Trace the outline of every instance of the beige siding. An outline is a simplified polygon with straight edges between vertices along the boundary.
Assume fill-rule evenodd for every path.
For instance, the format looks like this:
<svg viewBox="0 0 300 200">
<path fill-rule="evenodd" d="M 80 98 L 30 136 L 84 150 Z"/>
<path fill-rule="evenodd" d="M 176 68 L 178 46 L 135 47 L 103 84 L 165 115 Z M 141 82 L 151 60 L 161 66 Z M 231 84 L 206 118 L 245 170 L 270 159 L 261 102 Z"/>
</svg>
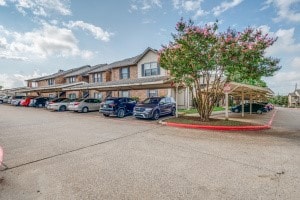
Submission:
<svg viewBox="0 0 300 200">
<path fill-rule="evenodd" d="M 138 78 L 143 78 L 142 75 L 142 64 L 152 62 L 158 62 L 158 54 L 155 53 L 151 51 L 149 51 L 138 63 L 138 69 L 137 74 L 138 72 Z M 164 69 L 160 68 L 160 75 L 158 76 L 164 76 L 166 75 L 166 71 Z"/>
</svg>

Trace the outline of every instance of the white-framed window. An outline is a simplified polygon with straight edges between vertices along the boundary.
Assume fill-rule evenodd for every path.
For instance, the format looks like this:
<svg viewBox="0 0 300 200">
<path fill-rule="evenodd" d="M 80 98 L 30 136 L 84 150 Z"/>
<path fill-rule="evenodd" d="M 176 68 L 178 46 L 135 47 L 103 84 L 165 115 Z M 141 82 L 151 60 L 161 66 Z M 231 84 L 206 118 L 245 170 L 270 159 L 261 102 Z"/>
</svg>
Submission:
<svg viewBox="0 0 300 200">
<path fill-rule="evenodd" d="M 48 79 L 48 85 L 55 85 L 55 79 L 53 77 L 52 79 Z"/>
<path fill-rule="evenodd" d="M 143 77 L 148 76 L 160 75 L 160 67 L 159 67 L 157 62 L 149 62 L 151 63 L 146 63 L 142 64 L 142 75 Z"/>
<path fill-rule="evenodd" d="M 94 94 L 94 98 L 98 99 L 102 99 L 102 93 L 95 92 Z"/>
<path fill-rule="evenodd" d="M 68 96 L 69 99 L 76 99 L 76 93 L 70 93 Z"/>
<path fill-rule="evenodd" d="M 158 90 L 147 90 L 147 97 L 158 97 Z"/>
<path fill-rule="evenodd" d="M 76 77 L 74 76 L 70 77 L 68 77 L 68 83 L 75 83 L 76 81 Z"/>
<path fill-rule="evenodd" d="M 102 73 L 96 73 L 94 74 L 93 75 L 93 81 L 94 83 L 101 82 L 102 82 Z"/>
<path fill-rule="evenodd" d="M 36 88 L 34 87 L 38 87 L 38 83 L 36 82 L 32 82 L 31 85 L 31 87 Z"/>
<path fill-rule="evenodd" d="M 130 97 L 130 92 L 128 91 L 119 91 L 119 97 Z"/>
<path fill-rule="evenodd" d="M 126 79 L 130 78 L 130 71 L 129 67 L 122 67 L 124 68 L 120 68 L 120 79 Z"/>
</svg>

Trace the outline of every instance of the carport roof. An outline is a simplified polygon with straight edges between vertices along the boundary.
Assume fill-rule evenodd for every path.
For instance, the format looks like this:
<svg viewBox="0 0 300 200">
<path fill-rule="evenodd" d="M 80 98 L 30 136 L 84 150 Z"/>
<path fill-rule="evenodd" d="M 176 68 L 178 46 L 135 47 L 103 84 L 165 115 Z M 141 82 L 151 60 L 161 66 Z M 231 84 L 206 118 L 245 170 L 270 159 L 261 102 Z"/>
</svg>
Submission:
<svg viewBox="0 0 300 200">
<path fill-rule="evenodd" d="M 269 88 L 262 87 L 245 84 L 241 83 L 234 82 L 230 82 L 226 84 L 230 87 L 230 90 L 227 92 L 233 96 L 242 96 L 242 93 L 244 93 L 244 96 L 250 98 L 250 95 L 253 99 L 258 98 L 264 98 L 275 95 L 274 94 L 274 92 Z"/>
<path fill-rule="evenodd" d="M 86 82 L 75 82 L 77 83 L 64 84 L 60 84 L 48 86 L 32 88 L 22 90 L 22 92 L 49 92 L 62 91 L 63 88 L 67 88 L 70 87 L 84 84 Z"/>
<path fill-rule="evenodd" d="M 154 89 L 163 88 L 169 88 L 171 87 L 170 82 L 171 84 L 170 78 L 167 76 L 161 76 L 157 77 L 140 78 L 136 79 L 124 79 L 116 81 L 103 82 L 97 83 L 83 84 L 83 85 L 65 88 L 63 89 L 64 91 L 77 90 L 83 90 L 94 89 L 99 91 L 103 91 L 124 90 L 130 90 L 149 89 L 156 88 Z"/>
</svg>

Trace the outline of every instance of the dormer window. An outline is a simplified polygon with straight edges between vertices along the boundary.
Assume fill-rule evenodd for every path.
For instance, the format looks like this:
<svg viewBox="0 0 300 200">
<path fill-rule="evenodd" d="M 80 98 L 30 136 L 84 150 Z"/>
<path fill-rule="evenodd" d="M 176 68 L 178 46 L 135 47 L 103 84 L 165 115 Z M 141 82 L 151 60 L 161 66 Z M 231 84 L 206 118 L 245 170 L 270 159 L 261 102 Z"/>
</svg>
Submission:
<svg viewBox="0 0 300 200">
<path fill-rule="evenodd" d="M 48 79 L 48 85 L 55 85 L 55 79 L 53 77 L 52 79 Z"/>
<path fill-rule="evenodd" d="M 159 67 L 157 62 L 150 62 L 152 63 L 148 63 L 142 64 L 142 76 L 144 77 L 149 76 L 160 75 L 160 67 Z"/>
<path fill-rule="evenodd" d="M 76 81 L 76 77 L 74 76 L 70 77 L 68 77 L 68 83 L 75 83 Z"/>
</svg>

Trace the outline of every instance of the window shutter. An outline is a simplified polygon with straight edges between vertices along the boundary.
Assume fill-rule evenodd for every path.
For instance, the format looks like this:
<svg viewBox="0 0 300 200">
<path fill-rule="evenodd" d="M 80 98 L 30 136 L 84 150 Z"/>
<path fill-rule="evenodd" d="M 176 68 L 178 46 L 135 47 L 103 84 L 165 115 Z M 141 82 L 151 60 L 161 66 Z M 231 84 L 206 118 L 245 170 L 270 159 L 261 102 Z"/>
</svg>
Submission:
<svg viewBox="0 0 300 200">
<path fill-rule="evenodd" d="M 130 67 L 128 67 L 128 77 L 130 80 Z"/>
<path fill-rule="evenodd" d="M 122 77 L 122 68 L 120 68 L 119 71 L 119 78 L 121 81 Z"/>
<path fill-rule="evenodd" d="M 144 69 L 144 64 L 142 64 L 141 74 L 143 78 L 145 76 Z"/>
</svg>

